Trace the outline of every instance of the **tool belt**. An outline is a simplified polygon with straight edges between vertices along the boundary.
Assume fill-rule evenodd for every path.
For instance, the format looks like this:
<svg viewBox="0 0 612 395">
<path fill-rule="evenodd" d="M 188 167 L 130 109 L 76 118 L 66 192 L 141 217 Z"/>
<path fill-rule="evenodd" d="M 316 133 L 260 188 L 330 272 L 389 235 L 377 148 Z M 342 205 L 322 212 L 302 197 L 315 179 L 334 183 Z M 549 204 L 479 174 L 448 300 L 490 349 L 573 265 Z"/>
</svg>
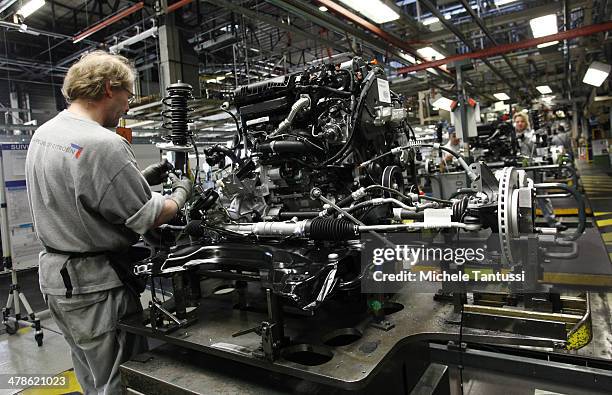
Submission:
<svg viewBox="0 0 612 395">
<path fill-rule="evenodd" d="M 51 247 L 45 246 L 47 252 L 69 256 L 60 269 L 60 274 L 66 288 L 66 298 L 71 298 L 73 293 L 73 285 L 67 267 L 68 262 L 74 258 L 83 258 L 101 256 L 106 256 L 117 275 L 127 289 L 138 297 L 144 291 L 146 284 L 146 280 L 135 275 L 133 271 L 133 263 L 139 261 L 142 257 L 136 253 L 137 250 L 130 247 L 126 250 L 115 252 L 106 251 L 92 252 L 71 252 L 59 250 Z"/>
</svg>

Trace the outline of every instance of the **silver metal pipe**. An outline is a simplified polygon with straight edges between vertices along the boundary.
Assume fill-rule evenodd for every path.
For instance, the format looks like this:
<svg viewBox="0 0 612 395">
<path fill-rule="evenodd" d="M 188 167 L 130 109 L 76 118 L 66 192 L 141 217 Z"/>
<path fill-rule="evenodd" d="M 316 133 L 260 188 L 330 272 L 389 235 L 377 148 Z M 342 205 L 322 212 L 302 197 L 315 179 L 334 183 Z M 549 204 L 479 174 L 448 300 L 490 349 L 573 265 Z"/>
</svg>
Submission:
<svg viewBox="0 0 612 395">
<path fill-rule="evenodd" d="M 244 234 L 251 234 L 263 237 L 276 237 L 280 236 L 284 237 L 291 236 L 297 236 L 301 237 L 305 236 L 305 227 L 308 220 L 304 220 L 296 222 L 277 222 L 277 221 L 253 223 L 227 224 L 220 225 L 221 228 L 234 232 Z"/>
<path fill-rule="evenodd" d="M 311 103 L 310 97 L 307 95 L 302 95 L 301 98 L 296 101 L 293 105 L 290 111 L 285 120 L 280 123 L 276 130 L 271 133 L 269 137 L 271 137 L 281 133 L 288 129 L 292 123 L 296 115 L 301 111 L 310 107 Z"/>
<path fill-rule="evenodd" d="M 565 198 L 570 197 L 573 195 L 570 193 L 566 193 L 564 194 L 544 194 L 534 196 L 537 198 Z"/>
</svg>

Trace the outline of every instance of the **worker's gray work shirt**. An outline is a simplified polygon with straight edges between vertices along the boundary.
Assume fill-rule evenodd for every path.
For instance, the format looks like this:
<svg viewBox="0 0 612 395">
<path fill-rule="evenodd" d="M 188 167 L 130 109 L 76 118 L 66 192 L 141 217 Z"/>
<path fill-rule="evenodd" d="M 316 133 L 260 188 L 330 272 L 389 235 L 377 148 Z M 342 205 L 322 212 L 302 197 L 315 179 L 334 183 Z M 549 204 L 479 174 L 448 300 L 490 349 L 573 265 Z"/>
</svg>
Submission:
<svg viewBox="0 0 612 395">
<path fill-rule="evenodd" d="M 162 210 L 164 198 L 161 194 L 152 192 L 137 166 L 133 151 L 126 139 L 90 120 L 65 110 L 37 129 L 31 141 L 26 158 L 26 178 L 29 200 L 36 233 L 42 244 L 57 250 L 71 252 L 93 252 L 120 251 L 135 243 L 140 235 L 149 230 Z M 72 282 L 74 294 L 97 292 L 123 285 L 104 254 L 90 257 L 72 258 L 67 266 Z M 42 251 L 40 255 L 39 266 L 39 276 L 41 292 L 52 295 L 64 295 L 66 290 L 59 271 L 69 256 Z"/>
<path fill-rule="evenodd" d="M 526 129 L 522 132 L 523 136 L 521 139 L 519 133 L 517 133 L 517 138 L 519 146 L 519 151 L 521 155 L 531 158 L 533 155 L 535 150 L 536 136 L 534 132 L 529 129 Z"/>
</svg>

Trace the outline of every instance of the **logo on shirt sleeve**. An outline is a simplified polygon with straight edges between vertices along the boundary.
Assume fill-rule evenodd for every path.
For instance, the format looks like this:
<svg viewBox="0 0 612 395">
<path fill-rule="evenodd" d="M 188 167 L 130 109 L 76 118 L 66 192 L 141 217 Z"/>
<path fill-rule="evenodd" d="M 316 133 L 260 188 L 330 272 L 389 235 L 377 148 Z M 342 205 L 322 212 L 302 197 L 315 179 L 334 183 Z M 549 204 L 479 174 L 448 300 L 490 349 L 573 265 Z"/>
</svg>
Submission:
<svg viewBox="0 0 612 395">
<path fill-rule="evenodd" d="M 76 144 L 72 143 L 71 142 L 71 147 L 74 151 L 74 157 L 78 159 L 80 156 L 84 148 Z"/>
</svg>

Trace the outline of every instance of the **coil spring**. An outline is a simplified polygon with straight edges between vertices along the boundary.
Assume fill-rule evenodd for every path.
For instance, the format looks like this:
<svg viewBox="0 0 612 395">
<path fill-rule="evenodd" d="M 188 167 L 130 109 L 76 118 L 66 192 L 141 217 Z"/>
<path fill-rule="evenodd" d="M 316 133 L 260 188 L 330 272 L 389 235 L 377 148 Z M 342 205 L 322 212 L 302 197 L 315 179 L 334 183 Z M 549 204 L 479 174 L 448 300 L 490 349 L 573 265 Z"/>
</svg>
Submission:
<svg viewBox="0 0 612 395">
<path fill-rule="evenodd" d="M 162 100 L 163 105 L 169 108 L 161 112 L 163 120 L 162 126 L 166 129 L 170 130 L 171 132 L 169 137 L 173 144 L 178 145 L 186 145 L 190 135 L 188 131 L 188 124 L 190 121 L 187 114 L 193 110 L 188 107 L 188 100 L 194 99 L 192 94 L 193 88 L 188 84 L 179 82 L 171 85 L 167 87 L 168 92 L 168 96 Z"/>
<path fill-rule="evenodd" d="M 452 209 L 452 222 L 461 222 L 464 218 L 467 213 L 467 211 L 469 200 L 469 196 L 465 196 L 461 199 L 453 202 Z"/>
<path fill-rule="evenodd" d="M 357 233 L 355 225 L 347 220 L 334 218 L 327 218 L 317 217 L 310 222 L 309 237 L 314 240 L 322 240 L 337 241 L 348 240 L 356 238 Z"/>
</svg>

